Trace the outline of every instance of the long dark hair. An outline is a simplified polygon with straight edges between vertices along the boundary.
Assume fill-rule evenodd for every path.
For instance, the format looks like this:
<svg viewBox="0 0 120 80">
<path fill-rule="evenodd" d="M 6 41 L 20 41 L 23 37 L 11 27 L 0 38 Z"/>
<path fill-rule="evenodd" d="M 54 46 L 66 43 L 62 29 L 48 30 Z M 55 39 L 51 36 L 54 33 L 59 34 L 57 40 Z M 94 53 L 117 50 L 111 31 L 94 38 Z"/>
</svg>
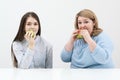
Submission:
<svg viewBox="0 0 120 80">
<path fill-rule="evenodd" d="M 39 35 L 40 37 L 41 33 L 41 27 L 40 23 L 39 18 L 36 13 L 32 12 L 27 12 L 26 15 L 25 13 L 21 19 L 20 26 L 19 24 L 19 29 L 16 36 L 13 41 L 12 43 L 12 45 L 14 41 L 22 41 L 24 39 L 25 31 L 25 25 L 28 18 L 29 17 L 31 16 L 32 17 L 37 20 L 39 28 L 39 29 L 36 35 Z M 13 51 L 13 47 L 11 44 L 11 54 L 13 62 L 13 66 L 16 67 L 18 67 L 17 59 L 16 58 Z"/>
</svg>

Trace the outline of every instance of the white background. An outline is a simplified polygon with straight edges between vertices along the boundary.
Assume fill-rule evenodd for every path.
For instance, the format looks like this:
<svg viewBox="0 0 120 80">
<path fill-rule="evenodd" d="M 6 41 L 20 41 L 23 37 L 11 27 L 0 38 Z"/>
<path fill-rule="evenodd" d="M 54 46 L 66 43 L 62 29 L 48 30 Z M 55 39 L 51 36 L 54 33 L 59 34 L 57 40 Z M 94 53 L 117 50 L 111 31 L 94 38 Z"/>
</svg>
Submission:
<svg viewBox="0 0 120 80">
<path fill-rule="evenodd" d="M 69 63 L 65 63 L 61 61 L 60 54 L 65 44 L 68 40 L 71 35 L 71 34 L 74 29 L 74 22 L 76 13 L 77 13 L 81 10 L 87 8 L 87 9 L 91 9 L 97 15 L 99 23 L 99 25 L 111 38 L 114 44 L 113 58 L 116 68 L 120 68 L 120 40 L 119 36 L 120 32 L 120 7 L 119 0 L 0 0 L 0 68 L 10 68 L 12 67 L 11 54 L 11 44 L 18 31 L 19 25 L 21 18 L 25 13 L 29 11 L 33 11 L 37 13 L 40 19 L 42 31 L 42 37 L 43 37 L 53 45 L 53 49 L 54 51 L 53 56 L 54 68 L 69 68 Z"/>
</svg>

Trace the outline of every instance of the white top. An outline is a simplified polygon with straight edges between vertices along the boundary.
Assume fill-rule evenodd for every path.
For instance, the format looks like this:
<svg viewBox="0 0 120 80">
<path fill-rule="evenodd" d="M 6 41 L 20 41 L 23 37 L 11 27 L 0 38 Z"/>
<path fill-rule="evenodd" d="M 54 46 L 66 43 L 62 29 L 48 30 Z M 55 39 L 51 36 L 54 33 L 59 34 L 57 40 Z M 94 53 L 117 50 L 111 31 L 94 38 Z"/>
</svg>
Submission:
<svg viewBox="0 0 120 80">
<path fill-rule="evenodd" d="M 13 53 L 14 53 L 18 63 L 18 68 L 52 68 L 52 56 L 53 50 L 51 45 L 45 40 L 41 37 L 40 36 L 36 36 L 35 43 L 35 48 L 32 50 L 28 48 L 28 43 L 24 38 L 24 40 L 20 42 L 21 41 L 14 41 L 13 44 Z"/>
</svg>

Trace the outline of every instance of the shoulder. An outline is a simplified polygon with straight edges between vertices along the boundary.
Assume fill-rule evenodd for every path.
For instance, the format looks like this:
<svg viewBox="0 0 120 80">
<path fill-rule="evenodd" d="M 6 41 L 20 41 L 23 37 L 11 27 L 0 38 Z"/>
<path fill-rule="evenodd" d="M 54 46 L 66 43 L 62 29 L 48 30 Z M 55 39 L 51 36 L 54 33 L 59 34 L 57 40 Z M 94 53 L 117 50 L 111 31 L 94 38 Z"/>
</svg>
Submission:
<svg viewBox="0 0 120 80">
<path fill-rule="evenodd" d="M 21 46 L 23 44 L 19 41 L 15 41 L 11 44 L 14 46 Z"/>
<path fill-rule="evenodd" d="M 22 47 L 27 45 L 29 43 L 25 40 L 21 41 L 14 41 L 12 44 L 12 46 L 16 48 L 17 47 L 18 48 L 22 48 Z"/>
<path fill-rule="evenodd" d="M 102 40 L 100 39 L 105 40 L 103 39 L 107 40 L 110 39 L 109 35 L 107 33 L 103 32 L 100 33 L 100 34 L 94 37 L 94 39 L 98 39 Z"/>
<path fill-rule="evenodd" d="M 104 37 L 108 36 L 104 31 L 102 32 L 95 37 Z"/>
<path fill-rule="evenodd" d="M 21 41 L 13 41 L 13 43 L 11 44 L 18 45 L 25 45 L 29 43 L 24 39 Z"/>
<path fill-rule="evenodd" d="M 23 47 L 21 42 L 19 41 L 14 41 L 12 44 L 12 49 L 15 50 L 22 49 Z"/>
<path fill-rule="evenodd" d="M 108 34 L 104 32 L 101 32 L 101 33 L 93 38 L 96 42 L 101 42 L 108 43 L 112 44 L 112 40 Z"/>
</svg>

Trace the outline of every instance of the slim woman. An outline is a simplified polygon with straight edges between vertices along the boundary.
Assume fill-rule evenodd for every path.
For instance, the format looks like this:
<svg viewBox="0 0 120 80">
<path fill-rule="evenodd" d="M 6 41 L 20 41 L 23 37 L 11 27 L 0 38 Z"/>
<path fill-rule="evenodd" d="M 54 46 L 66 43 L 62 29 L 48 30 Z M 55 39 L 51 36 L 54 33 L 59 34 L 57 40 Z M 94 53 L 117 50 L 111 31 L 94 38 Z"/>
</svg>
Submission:
<svg viewBox="0 0 120 80">
<path fill-rule="evenodd" d="M 19 68 L 27 69 L 32 68 L 52 68 L 52 58 L 53 50 L 51 45 L 46 40 L 41 37 L 41 28 L 39 18 L 36 13 L 32 12 L 26 12 L 28 13 L 24 14 L 22 18 L 20 23 L 18 32 L 12 43 L 11 47 L 11 51 L 13 62 L 14 67 Z"/>
</svg>

